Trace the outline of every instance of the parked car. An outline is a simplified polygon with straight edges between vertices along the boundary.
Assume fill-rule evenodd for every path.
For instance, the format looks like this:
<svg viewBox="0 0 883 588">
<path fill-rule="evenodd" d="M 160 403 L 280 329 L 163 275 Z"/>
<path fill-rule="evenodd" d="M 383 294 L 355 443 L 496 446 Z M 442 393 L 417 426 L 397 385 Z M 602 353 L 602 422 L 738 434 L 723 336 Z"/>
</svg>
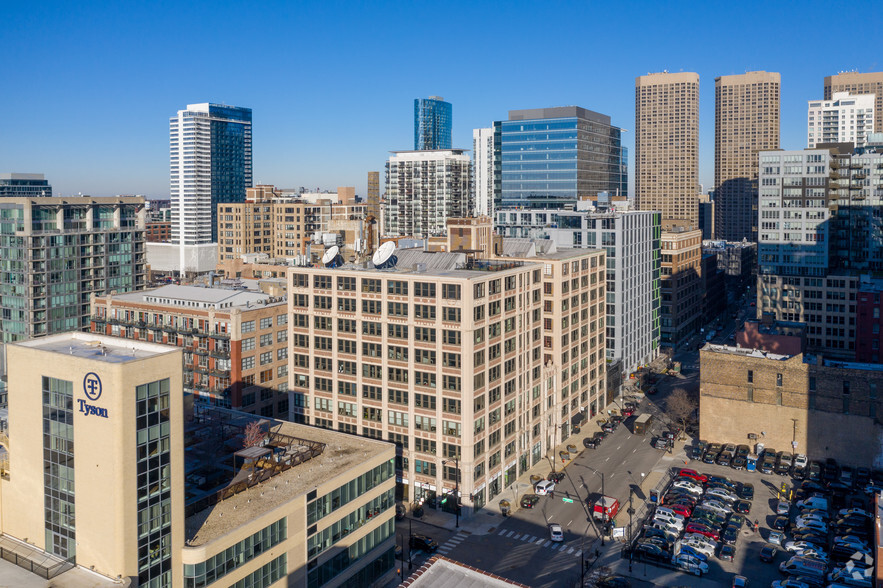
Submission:
<svg viewBox="0 0 883 588">
<path fill-rule="evenodd" d="M 734 456 L 730 465 L 734 470 L 740 471 L 746 468 L 747 462 L 747 458 L 740 456 Z"/>
<path fill-rule="evenodd" d="M 772 528 L 776 530 L 785 530 L 788 526 L 790 522 L 789 518 L 786 516 L 777 516 L 774 520 L 772 524 Z"/>
<path fill-rule="evenodd" d="M 722 488 L 713 488 L 705 492 L 705 496 L 709 498 L 713 498 L 729 504 L 733 503 L 738 500 L 738 497 L 733 493 L 726 490 Z"/>
<path fill-rule="evenodd" d="M 701 474 L 695 470 L 683 468 L 679 470 L 678 475 L 679 478 L 689 478 L 699 483 L 706 483 L 708 480 L 708 476 Z"/>
<path fill-rule="evenodd" d="M 546 479 L 555 483 L 556 484 L 560 483 L 566 476 L 564 472 L 552 472 L 548 474 Z"/>
<path fill-rule="evenodd" d="M 735 555 L 736 549 L 734 545 L 725 544 L 721 546 L 720 552 L 718 556 L 719 559 L 725 561 L 733 561 Z"/>
<path fill-rule="evenodd" d="M 691 559 L 687 558 L 680 558 L 672 562 L 675 566 L 684 571 L 695 574 L 697 576 L 701 576 L 709 571 L 709 567 L 707 563 L 696 560 L 695 558 Z"/>
<path fill-rule="evenodd" d="M 774 561 L 778 550 L 774 545 L 766 544 L 761 550 L 759 556 L 761 560 L 768 563 Z"/>
<path fill-rule="evenodd" d="M 535 494 L 527 494 L 521 497 L 520 504 L 521 508 L 532 509 L 539 501 L 539 497 Z"/>
<path fill-rule="evenodd" d="M 739 500 L 734 504 L 734 508 L 735 512 L 743 514 L 750 514 L 751 502 L 747 500 Z"/>
<path fill-rule="evenodd" d="M 807 471 L 807 479 L 814 481 L 820 481 L 822 477 L 822 465 L 819 461 L 814 461 L 809 464 Z"/>
<path fill-rule="evenodd" d="M 768 538 L 768 543 L 775 545 L 782 546 L 783 542 L 786 540 L 786 536 L 783 532 L 779 531 L 770 531 Z"/>
<path fill-rule="evenodd" d="M 736 543 L 739 533 L 739 529 L 735 527 L 727 526 L 720 534 L 720 539 L 723 543 L 732 545 Z"/>
<path fill-rule="evenodd" d="M 544 480 L 537 483 L 535 487 L 535 493 L 540 496 L 549 495 L 553 494 L 555 489 L 555 483 L 548 480 Z"/>
<path fill-rule="evenodd" d="M 754 486 L 749 483 L 744 483 L 739 485 L 738 492 L 739 497 L 746 500 L 753 500 L 754 494 Z"/>
<path fill-rule="evenodd" d="M 409 547 L 412 549 L 417 549 L 429 552 L 433 552 L 437 550 L 438 544 L 435 540 L 427 536 L 419 534 L 412 534 L 409 540 Z"/>
<path fill-rule="evenodd" d="M 732 454 L 723 450 L 718 456 L 716 460 L 716 464 L 723 466 L 729 466 L 732 458 Z"/>
<path fill-rule="evenodd" d="M 697 533 L 711 538 L 717 541 L 720 537 L 718 532 L 708 526 L 702 524 L 696 523 L 691 523 L 686 526 L 685 531 L 689 533 Z"/>
<path fill-rule="evenodd" d="M 791 505 L 789 501 L 783 500 L 779 500 L 776 507 L 776 515 L 788 515 L 790 511 L 790 507 Z"/>
<path fill-rule="evenodd" d="M 636 552 L 641 556 L 659 560 L 666 559 L 668 558 L 668 554 L 664 549 L 657 545 L 646 542 L 639 542 L 635 549 Z"/>
<path fill-rule="evenodd" d="M 794 456 L 793 467 L 799 467 L 803 468 L 807 467 L 808 461 L 807 456 L 803 454 L 797 454 Z"/>
<path fill-rule="evenodd" d="M 593 437 L 589 437 L 591 438 L 584 438 L 583 440 L 583 444 L 585 448 L 587 448 L 596 449 L 599 444 L 597 439 Z"/>
</svg>

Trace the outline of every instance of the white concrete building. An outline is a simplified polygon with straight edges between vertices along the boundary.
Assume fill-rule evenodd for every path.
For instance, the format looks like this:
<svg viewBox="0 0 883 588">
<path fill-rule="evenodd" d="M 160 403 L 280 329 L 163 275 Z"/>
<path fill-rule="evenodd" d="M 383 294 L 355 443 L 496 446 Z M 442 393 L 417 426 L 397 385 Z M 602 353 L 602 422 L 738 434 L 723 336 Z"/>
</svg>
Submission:
<svg viewBox="0 0 883 588">
<path fill-rule="evenodd" d="M 412 236 L 419 239 L 446 234 L 446 219 L 472 216 L 473 202 L 471 183 L 471 159 L 462 149 L 446 150 L 394 151 L 386 164 L 386 192 L 383 207 L 383 233 L 389 236 Z"/>
<path fill-rule="evenodd" d="M 548 209 L 534 210 L 513 210 L 498 210 L 495 217 L 495 230 L 503 236 L 553 240 L 558 247 L 589 248 L 603 249 L 607 252 L 606 355 L 608 360 L 620 359 L 627 374 L 652 361 L 657 356 L 660 340 L 660 258 L 661 214 L 653 211 L 626 211 L 604 212 L 588 210 L 569 211 Z"/>
<path fill-rule="evenodd" d="M 821 100 L 809 101 L 808 106 L 807 147 L 813 149 L 820 143 L 852 143 L 857 147 L 862 147 L 866 144 L 867 134 L 874 132 L 874 108 L 875 96 L 871 94 L 854 95 L 847 92 L 835 92 L 830 100 Z"/>
<path fill-rule="evenodd" d="M 494 195 L 495 187 L 494 167 L 495 163 L 494 146 L 494 127 L 488 128 L 473 129 L 473 183 L 475 198 L 475 215 L 480 216 L 484 215 L 493 216 L 494 212 Z"/>
</svg>

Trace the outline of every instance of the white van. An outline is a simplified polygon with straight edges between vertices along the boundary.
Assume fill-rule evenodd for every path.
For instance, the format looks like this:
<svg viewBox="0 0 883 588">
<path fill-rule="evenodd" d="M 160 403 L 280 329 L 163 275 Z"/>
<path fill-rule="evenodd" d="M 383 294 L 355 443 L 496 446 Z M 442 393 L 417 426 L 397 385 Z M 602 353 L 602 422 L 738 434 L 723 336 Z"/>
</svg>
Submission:
<svg viewBox="0 0 883 588">
<path fill-rule="evenodd" d="M 551 494 L 555 489 L 555 483 L 550 480 L 541 480 L 535 487 L 535 493 L 540 496 L 547 495 Z"/>
<path fill-rule="evenodd" d="M 669 508 L 662 506 L 660 506 L 655 509 L 655 515 L 664 515 L 670 518 L 673 518 L 681 521 L 685 521 L 685 517 Z"/>
<path fill-rule="evenodd" d="M 812 496 L 804 500 L 798 501 L 797 506 L 802 509 L 805 508 L 819 509 L 824 510 L 828 510 L 828 503 L 827 499 L 817 496 Z"/>
<path fill-rule="evenodd" d="M 780 564 L 779 569 L 782 572 L 794 576 L 801 576 L 810 577 L 822 581 L 826 581 L 826 564 L 820 560 L 804 557 L 796 556 Z"/>
</svg>

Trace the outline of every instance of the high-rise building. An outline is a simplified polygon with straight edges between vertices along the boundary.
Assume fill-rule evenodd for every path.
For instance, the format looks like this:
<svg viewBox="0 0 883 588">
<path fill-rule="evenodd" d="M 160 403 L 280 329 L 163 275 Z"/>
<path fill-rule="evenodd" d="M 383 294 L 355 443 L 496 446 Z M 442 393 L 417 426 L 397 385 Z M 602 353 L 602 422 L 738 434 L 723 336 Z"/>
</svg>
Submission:
<svg viewBox="0 0 883 588">
<path fill-rule="evenodd" d="M 757 172 L 759 151 L 779 149 L 780 133 L 780 73 L 758 71 L 738 75 L 720 76 L 715 79 L 715 170 L 714 229 L 716 238 L 731 241 L 746 239 L 755 243 L 757 234 Z"/>
<path fill-rule="evenodd" d="M 500 130 L 499 147 L 495 139 L 496 161 L 500 166 L 499 183 L 499 206 L 525 208 L 563 208 L 585 198 L 595 198 L 601 191 L 614 195 L 627 195 L 627 155 L 621 141 L 621 129 L 612 125 L 609 116 L 574 106 L 559 107 L 509 111 L 509 119 L 495 124 Z"/>
<path fill-rule="evenodd" d="M 395 151 L 386 164 L 386 192 L 383 216 L 383 234 L 390 236 L 408 236 L 420 239 L 446 234 L 446 219 L 471 216 L 474 210 L 471 183 L 471 159 L 462 149 L 443 150 Z"/>
<path fill-rule="evenodd" d="M 52 189 L 43 174 L 31 173 L 4 173 L 0 175 L 0 197 L 52 197 Z"/>
<path fill-rule="evenodd" d="M 387 585 L 394 569 L 395 449 L 392 444 L 217 407 L 194 406 L 186 402 L 182 391 L 181 350 L 165 345 L 85 333 L 66 333 L 10 345 L 10 390 L 9 427 L 2 432 L 9 452 L 0 499 L 4 541 L 28 546 L 10 560 L 36 574 L 28 583 L 103 586 L 130 584 L 144 587 L 297 586 Z"/>
<path fill-rule="evenodd" d="M 836 75 L 824 77 L 824 100 L 832 100 L 835 92 L 849 92 L 853 94 L 871 94 L 875 95 L 874 126 L 874 132 L 883 132 L 883 72 L 860 73 L 856 72 L 842 72 Z"/>
<path fill-rule="evenodd" d="M 688 227 L 672 225 L 661 232 L 661 344 L 675 348 L 699 331 L 702 322 L 703 298 L 702 257 L 701 247 L 702 235 L 701 230 Z"/>
<path fill-rule="evenodd" d="M 4 317 L 0 324 L 0 341 L 7 343 L 56 333 L 89 329 L 90 296 L 114 290 L 121 293 L 142 289 L 146 286 L 145 233 L 145 210 L 143 197 L 82 197 L 5 198 L 2 203 L 3 212 L 0 216 L 0 303 Z"/>
<path fill-rule="evenodd" d="M 217 205 L 224 203 L 244 202 L 246 195 L 246 189 L 252 187 L 252 109 L 207 103 L 189 105 L 170 120 L 170 192 L 172 204 L 172 243 L 179 248 L 179 272 L 200 271 L 213 268 L 217 239 Z"/>
<path fill-rule="evenodd" d="M 847 92 L 835 92 L 830 100 L 808 101 L 807 147 L 811 149 L 823 143 L 850 143 L 863 148 L 874 128 L 874 106 L 875 96 L 871 94 L 851 94 Z"/>
<path fill-rule="evenodd" d="M 414 150 L 452 150 L 452 105 L 439 96 L 431 96 L 425 99 L 414 99 Z"/>
<path fill-rule="evenodd" d="M 627 373 L 636 371 L 639 367 L 650 363 L 658 355 L 660 340 L 660 243 L 661 224 L 660 213 L 647 211 L 567 211 L 554 209 L 534 210 L 513 210 L 497 210 L 495 226 L 498 233 L 508 238 L 550 239 L 558 248 L 600 248 L 606 251 L 607 268 L 606 273 L 607 292 L 606 311 L 606 357 L 608 361 L 622 360 L 622 370 Z"/>
<path fill-rule="evenodd" d="M 635 191 L 637 208 L 641 210 L 654 210 L 662 212 L 663 221 L 670 220 L 683 221 L 692 226 L 698 226 L 699 167 L 698 162 L 699 88 L 699 74 L 689 72 L 675 73 L 663 72 L 650 74 L 636 78 L 635 159 Z"/>
<path fill-rule="evenodd" d="M 879 212 L 883 206 L 883 193 L 876 187 L 883 184 L 883 170 L 879 165 L 883 147 L 853 150 L 849 145 L 840 145 L 795 151 L 770 151 L 760 153 L 760 230 L 758 246 L 758 307 L 776 320 L 806 322 L 808 350 L 850 359 L 855 357 L 856 319 L 855 299 L 862 275 L 883 272 L 883 232 Z"/>
<path fill-rule="evenodd" d="M 368 174 L 366 203 L 367 204 L 366 215 L 373 216 L 376 221 L 379 222 L 380 216 L 380 177 L 378 171 L 369 171 Z"/>
<path fill-rule="evenodd" d="M 473 186 L 475 202 L 474 214 L 478 216 L 484 215 L 493 216 L 496 189 L 495 176 L 496 153 L 495 148 L 495 137 L 499 138 L 499 134 L 494 127 L 473 129 Z"/>
</svg>

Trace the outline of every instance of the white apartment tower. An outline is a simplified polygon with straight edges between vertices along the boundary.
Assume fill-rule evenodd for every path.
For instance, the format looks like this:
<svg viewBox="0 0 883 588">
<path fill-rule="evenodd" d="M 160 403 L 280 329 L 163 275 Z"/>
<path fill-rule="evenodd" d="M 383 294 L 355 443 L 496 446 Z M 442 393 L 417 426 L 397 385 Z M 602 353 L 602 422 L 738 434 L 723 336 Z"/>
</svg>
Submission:
<svg viewBox="0 0 883 588">
<path fill-rule="evenodd" d="M 494 127 L 488 128 L 473 129 L 473 183 L 475 198 L 475 208 L 474 212 L 476 216 L 493 216 L 494 210 L 494 196 L 495 186 L 494 167 L 495 163 L 494 146 Z"/>
<path fill-rule="evenodd" d="M 217 235 L 217 204 L 244 202 L 247 188 L 253 187 L 252 170 L 252 109 L 207 103 L 189 105 L 170 119 L 170 191 L 172 218 L 172 243 L 176 248 L 180 273 L 213 269 L 215 262 Z"/>
<path fill-rule="evenodd" d="M 871 94 L 851 94 L 847 92 L 835 92 L 830 100 L 808 101 L 807 147 L 812 149 L 821 143 L 852 143 L 857 147 L 865 146 L 868 134 L 874 132 L 874 108 L 875 96 Z"/>
<path fill-rule="evenodd" d="M 384 234 L 390 236 L 409 236 L 420 239 L 446 234 L 446 219 L 471 216 L 473 209 L 471 182 L 471 160 L 462 149 L 443 150 L 395 151 L 386 164 L 386 194 L 383 215 Z"/>
</svg>

